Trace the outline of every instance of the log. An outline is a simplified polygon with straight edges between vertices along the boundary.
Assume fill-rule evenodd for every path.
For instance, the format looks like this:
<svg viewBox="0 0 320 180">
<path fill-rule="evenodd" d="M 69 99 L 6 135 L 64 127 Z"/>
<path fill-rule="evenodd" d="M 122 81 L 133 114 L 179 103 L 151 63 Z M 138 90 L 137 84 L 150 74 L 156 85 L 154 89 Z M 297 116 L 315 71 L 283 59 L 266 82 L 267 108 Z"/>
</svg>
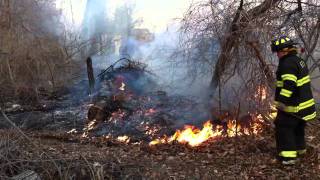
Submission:
<svg viewBox="0 0 320 180">
<path fill-rule="evenodd" d="M 109 99 L 104 99 L 96 102 L 89 108 L 87 117 L 89 122 L 93 120 L 96 120 L 97 122 L 101 122 L 106 120 L 110 118 L 113 112 L 115 112 L 118 110 L 123 108 L 123 103 L 124 103 L 123 99 L 111 98 Z"/>
</svg>

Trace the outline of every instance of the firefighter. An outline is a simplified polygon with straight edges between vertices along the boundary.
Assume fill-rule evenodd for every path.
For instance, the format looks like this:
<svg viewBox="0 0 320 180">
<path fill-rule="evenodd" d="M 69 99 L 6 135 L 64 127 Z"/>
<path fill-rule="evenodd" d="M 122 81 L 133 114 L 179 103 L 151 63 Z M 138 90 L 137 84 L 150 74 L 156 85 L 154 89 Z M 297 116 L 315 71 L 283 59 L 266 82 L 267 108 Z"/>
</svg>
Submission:
<svg viewBox="0 0 320 180">
<path fill-rule="evenodd" d="M 275 122 L 276 132 L 275 134 L 278 158 L 283 165 L 292 165 L 296 163 L 298 156 L 302 155 L 306 153 L 305 130 L 306 122 L 313 120 L 316 116 L 315 105 L 311 89 L 311 82 L 308 68 L 305 61 L 298 56 L 298 50 L 295 42 L 286 36 L 284 36 L 272 41 L 271 48 L 273 52 L 277 53 L 279 60 L 279 65 L 276 74 L 277 84 L 276 82 L 275 103 L 278 113 Z"/>
</svg>

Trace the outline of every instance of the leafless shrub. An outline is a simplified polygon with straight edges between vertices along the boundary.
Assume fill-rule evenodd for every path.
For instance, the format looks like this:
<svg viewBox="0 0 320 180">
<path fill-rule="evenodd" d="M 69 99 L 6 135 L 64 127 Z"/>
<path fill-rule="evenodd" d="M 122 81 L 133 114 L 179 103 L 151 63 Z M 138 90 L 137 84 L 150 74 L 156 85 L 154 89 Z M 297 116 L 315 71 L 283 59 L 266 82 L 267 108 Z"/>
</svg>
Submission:
<svg viewBox="0 0 320 180">
<path fill-rule="evenodd" d="M 296 38 L 297 41 L 301 41 L 306 49 L 305 58 L 310 64 L 311 72 L 319 67 L 319 63 L 315 55 L 316 47 L 319 47 L 319 19 L 320 5 L 318 1 L 309 0 L 305 1 L 298 0 L 294 1 L 275 0 L 235 1 L 208 0 L 192 4 L 182 20 L 181 35 L 181 49 L 175 54 L 190 65 L 190 71 L 193 76 L 211 76 L 210 91 L 209 95 L 215 94 L 217 87 L 222 88 L 228 84 L 237 82 L 235 95 L 240 94 L 244 96 L 236 97 L 241 101 L 252 99 L 253 95 L 259 86 L 267 87 L 268 94 L 272 93 L 274 79 L 273 75 L 276 66 L 276 62 L 269 49 L 270 40 L 279 34 L 286 34 Z"/>
<path fill-rule="evenodd" d="M 14 0 L 1 0 L 0 3 L 0 68 L 0 74 L 1 78 L 0 83 L 2 96 L 11 96 L 25 94 L 22 96 L 28 96 L 28 94 L 32 97 L 37 96 L 40 87 L 49 91 L 53 91 L 58 87 L 64 86 L 67 80 L 71 78 L 72 73 L 77 65 L 70 60 L 75 56 L 77 52 L 74 41 L 70 41 L 75 37 L 67 33 L 60 21 L 61 12 L 57 11 L 53 0 L 48 1 L 28 0 L 24 1 Z M 27 91 L 21 89 L 33 89 Z M 35 99 L 31 97 L 31 102 Z"/>
</svg>

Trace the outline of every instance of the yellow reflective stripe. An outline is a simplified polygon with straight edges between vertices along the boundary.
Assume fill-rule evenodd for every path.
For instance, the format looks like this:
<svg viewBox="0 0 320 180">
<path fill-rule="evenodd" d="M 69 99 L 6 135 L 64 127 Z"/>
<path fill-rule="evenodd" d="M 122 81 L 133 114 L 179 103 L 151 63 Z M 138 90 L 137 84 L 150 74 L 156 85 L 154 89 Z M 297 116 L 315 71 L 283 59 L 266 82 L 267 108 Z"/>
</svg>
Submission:
<svg viewBox="0 0 320 180">
<path fill-rule="evenodd" d="M 279 154 L 279 156 L 293 158 L 297 157 L 297 152 L 295 151 L 281 151 Z"/>
<path fill-rule="evenodd" d="M 276 107 L 284 107 L 284 109 L 282 109 L 283 111 L 293 113 L 297 113 L 299 111 L 299 107 L 297 106 L 287 106 L 280 102 L 276 101 L 275 102 Z"/>
<path fill-rule="evenodd" d="M 286 41 L 290 41 L 290 40 L 287 36 L 286 39 L 285 37 Z"/>
<path fill-rule="evenodd" d="M 291 74 L 285 74 L 281 76 L 281 77 L 283 81 L 288 80 L 290 80 L 296 82 L 297 81 L 297 77 L 295 75 Z"/>
<path fill-rule="evenodd" d="M 302 118 L 303 119 L 307 121 L 314 119 L 316 116 L 316 112 L 314 112 L 314 113 L 309 115 Z"/>
<path fill-rule="evenodd" d="M 278 39 L 275 43 L 275 45 L 279 45 L 280 43 Z"/>
<path fill-rule="evenodd" d="M 285 39 L 281 39 L 281 43 L 285 43 L 287 41 Z"/>
<path fill-rule="evenodd" d="M 315 103 L 314 99 L 311 99 L 309 100 L 299 104 L 299 110 L 302 110 L 307 108 L 310 107 L 315 104 Z"/>
<path fill-rule="evenodd" d="M 276 86 L 277 87 L 283 87 L 283 83 L 284 85 L 283 81 L 277 81 Z"/>
<path fill-rule="evenodd" d="M 291 106 L 286 106 L 284 110 L 284 111 L 288 112 L 297 113 L 299 111 L 299 107 Z"/>
<path fill-rule="evenodd" d="M 315 103 L 314 99 L 311 99 L 309 100 L 299 104 L 299 106 L 285 106 L 283 103 L 276 101 L 275 102 L 276 107 L 281 107 L 281 105 L 286 108 L 284 109 L 282 109 L 286 112 L 295 113 L 299 112 L 299 111 L 310 107 L 314 105 L 315 105 Z"/>
<path fill-rule="evenodd" d="M 296 82 L 296 85 L 299 86 L 303 86 L 305 84 L 310 82 L 311 80 L 310 81 L 310 77 L 309 75 L 297 80 L 297 77 L 293 75 L 289 74 L 286 74 L 281 76 L 283 80 L 283 81 L 278 81 L 276 83 L 277 87 L 283 87 L 284 82 L 283 84 L 284 79 L 285 80 L 290 80 Z"/>
<path fill-rule="evenodd" d="M 310 75 L 306 76 L 298 80 L 297 81 L 297 86 L 303 86 L 305 84 L 310 82 L 311 80 L 310 81 L 310 76 L 308 76 Z"/>
<path fill-rule="evenodd" d="M 287 97 L 291 97 L 291 96 L 293 92 L 286 89 L 284 89 L 282 88 L 280 92 L 280 95 Z"/>
</svg>

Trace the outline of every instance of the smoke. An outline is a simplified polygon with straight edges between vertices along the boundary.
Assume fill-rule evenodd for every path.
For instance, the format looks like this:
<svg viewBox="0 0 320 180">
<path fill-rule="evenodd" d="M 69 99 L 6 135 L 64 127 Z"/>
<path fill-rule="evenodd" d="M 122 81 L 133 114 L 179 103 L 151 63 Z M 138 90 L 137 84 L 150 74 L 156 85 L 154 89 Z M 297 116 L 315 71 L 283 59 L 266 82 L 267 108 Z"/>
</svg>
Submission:
<svg viewBox="0 0 320 180">
<path fill-rule="evenodd" d="M 107 0 L 87 0 L 86 7 L 82 24 L 82 35 L 84 39 L 88 39 L 92 38 L 97 35 L 104 33 L 108 27 L 107 26 L 106 17 L 106 13 L 107 9 L 106 9 L 108 2 Z"/>
<path fill-rule="evenodd" d="M 82 12 L 83 16 L 80 30 L 83 41 L 92 40 L 91 46 L 87 48 L 84 54 L 92 56 L 95 75 L 99 74 L 101 70 L 106 68 L 111 65 L 119 59 L 124 57 L 147 64 L 147 69 L 154 74 L 153 78 L 160 86 L 162 90 L 172 94 L 199 96 L 204 95 L 210 81 L 210 74 L 206 76 L 195 77 L 190 71 L 192 65 L 181 57 L 173 56 L 179 49 L 179 38 L 180 34 L 179 29 L 180 25 L 178 20 L 173 20 L 174 18 L 183 16 L 184 11 L 186 11 L 189 4 L 184 1 L 175 1 L 172 5 L 171 1 L 158 2 L 159 8 L 167 8 L 160 10 L 151 10 L 157 8 L 151 3 L 146 3 L 138 1 L 135 4 L 131 3 L 117 3 L 105 0 L 86 0 L 86 7 L 82 10 L 76 9 L 78 1 L 73 3 L 73 16 L 81 16 L 77 12 Z M 149 39 L 145 40 L 143 36 L 148 36 Z M 152 26 L 158 22 L 159 26 Z"/>
</svg>

